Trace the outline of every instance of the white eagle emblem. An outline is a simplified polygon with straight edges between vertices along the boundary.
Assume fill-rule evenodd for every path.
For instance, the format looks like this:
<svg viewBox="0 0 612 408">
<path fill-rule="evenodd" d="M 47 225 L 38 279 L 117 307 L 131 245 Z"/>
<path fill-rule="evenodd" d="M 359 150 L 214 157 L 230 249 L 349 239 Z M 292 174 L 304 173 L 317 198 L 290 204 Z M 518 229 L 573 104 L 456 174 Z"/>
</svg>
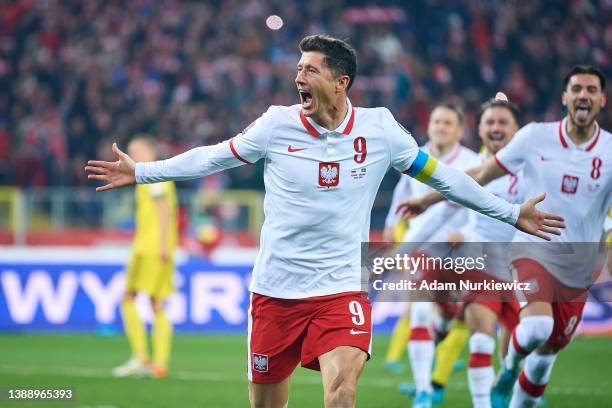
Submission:
<svg viewBox="0 0 612 408">
<path fill-rule="evenodd" d="M 575 194 L 577 191 L 578 184 L 579 182 L 579 178 L 574 176 L 568 175 L 564 175 L 562 182 L 562 192 L 570 194 Z"/>
<path fill-rule="evenodd" d="M 259 354 L 253 353 L 253 358 L 254 370 L 256 371 L 263 372 L 267 372 L 268 370 L 268 356 L 266 355 Z"/>
<path fill-rule="evenodd" d="M 328 184 L 332 184 L 338 175 L 338 170 L 337 168 L 330 165 L 326 166 L 321 167 L 320 172 L 321 177 L 324 183 Z"/>
</svg>

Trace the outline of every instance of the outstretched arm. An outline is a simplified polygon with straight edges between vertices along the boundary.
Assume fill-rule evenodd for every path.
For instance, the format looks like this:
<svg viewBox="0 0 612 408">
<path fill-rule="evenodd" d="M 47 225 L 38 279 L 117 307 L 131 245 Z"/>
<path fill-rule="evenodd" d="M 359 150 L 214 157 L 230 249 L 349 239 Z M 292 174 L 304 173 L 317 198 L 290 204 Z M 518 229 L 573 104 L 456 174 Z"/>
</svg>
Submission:
<svg viewBox="0 0 612 408">
<path fill-rule="evenodd" d="M 439 202 L 447 199 L 444 195 L 434 190 L 420 197 L 413 197 L 402 201 L 395 209 L 398 214 L 404 218 L 411 218 L 423 212 L 431 206 Z M 495 159 L 495 157 L 491 157 L 479 167 L 468 169 L 465 173 L 473 178 L 481 186 L 485 185 L 494 180 L 507 174 Z"/>
<path fill-rule="evenodd" d="M 461 171 L 437 162 L 432 157 L 424 157 L 414 161 L 421 164 L 416 168 L 411 168 L 408 173 L 435 189 L 445 197 L 462 205 L 484 214 L 515 226 L 517 229 L 546 240 L 550 240 L 549 234 L 560 235 L 560 229 L 565 227 L 562 217 L 552 214 L 542 212 L 536 209 L 535 205 L 544 200 L 545 194 L 530 199 L 521 205 L 514 205 L 492 194 L 483 188 L 472 178 Z M 419 152 L 419 155 L 427 156 L 424 152 Z"/>
<path fill-rule="evenodd" d="M 88 178 L 106 183 L 95 190 L 102 191 L 138 183 L 153 183 L 165 181 L 174 181 L 191 179 L 201 177 L 234 167 L 253 163 L 266 155 L 267 146 L 273 132 L 273 108 L 270 108 L 267 112 L 236 137 L 214 145 L 195 148 L 166 160 L 140 163 L 135 163 L 133 159 L 119 149 L 115 143 L 112 148 L 116 161 L 110 162 L 93 160 L 89 161 L 85 169 L 89 173 Z"/>
</svg>

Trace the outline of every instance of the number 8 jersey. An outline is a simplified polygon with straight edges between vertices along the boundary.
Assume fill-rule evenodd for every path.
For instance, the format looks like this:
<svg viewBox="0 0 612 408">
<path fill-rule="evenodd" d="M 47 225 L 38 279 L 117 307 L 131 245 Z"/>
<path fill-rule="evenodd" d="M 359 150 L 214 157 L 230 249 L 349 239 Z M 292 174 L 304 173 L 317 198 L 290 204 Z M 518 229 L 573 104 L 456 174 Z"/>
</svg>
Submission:
<svg viewBox="0 0 612 408">
<path fill-rule="evenodd" d="M 552 236 L 552 242 L 569 243 L 596 243 L 600 241 L 603 229 L 603 225 L 612 201 L 612 134 L 603 130 L 596 124 L 594 134 L 589 141 L 576 146 L 567 135 L 567 117 L 560 122 L 546 123 L 531 123 L 520 129 L 507 146 L 498 152 L 495 157 L 499 165 L 512 175 L 522 170 L 526 188 L 526 197 L 533 197 L 544 192 L 547 194 L 546 199 L 537 206 L 540 210 L 560 215 L 565 218 L 566 227 L 559 236 Z M 582 287 L 589 284 L 595 259 L 587 259 L 579 253 L 566 257 L 553 253 L 563 247 L 556 245 L 542 244 L 533 248 L 549 248 L 540 254 L 544 265 L 565 284 L 572 287 Z M 514 237 L 515 242 L 545 242 L 539 238 L 517 231 Z"/>
</svg>

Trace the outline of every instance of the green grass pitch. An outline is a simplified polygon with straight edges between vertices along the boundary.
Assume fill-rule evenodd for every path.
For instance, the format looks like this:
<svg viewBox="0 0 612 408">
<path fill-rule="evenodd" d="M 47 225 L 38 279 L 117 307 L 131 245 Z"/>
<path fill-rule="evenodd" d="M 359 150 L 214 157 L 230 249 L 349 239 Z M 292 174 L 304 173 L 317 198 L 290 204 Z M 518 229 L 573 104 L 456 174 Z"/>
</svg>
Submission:
<svg viewBox="0 0 612 408">
<path fill-rule="evenodd" d="M 74 407 L 84 408 L 195 407 L 248 407 L 245 371 L 246 344 L 244 336 L 198 335 L 176 335 L 174 344 L 170 378 L 161 380 L 147 379 L 113 379 L 110 374 L 111 368 L 126 359 L 128 351 L 125 339 L 121 336 L 103 338 L 86 335 L 24 335 L 2 334 L 0 338 L 0 388 L 5 395 L 7 388 L 74 388 L 76 400 L 61 402 L 10 402 L 0 398 L 0 406 L 25 408 Z M 546 396 L 546 407 L 597 407 L 612 406 L 612 340 L 607 338 L 578 338 L 558 358 Z M 376 336 L 373 343 L 374 357 L 367 364 L 359 384 L 357 407 L 410 407 L 410 399 L 397 393 L 398 382 L 410 380 L 409 374 L 391 375 L 382 371 L 382 360 L 388 341 L 387 336 Z M 319 373 L 298 367 L 293 377 L 289 405 L 293 407 L 322 407 L 322 389 Z M 447 388 L 446 401 L 441 407 L 470 407 L 465 369 L 453 375 Z"/>
</svg>

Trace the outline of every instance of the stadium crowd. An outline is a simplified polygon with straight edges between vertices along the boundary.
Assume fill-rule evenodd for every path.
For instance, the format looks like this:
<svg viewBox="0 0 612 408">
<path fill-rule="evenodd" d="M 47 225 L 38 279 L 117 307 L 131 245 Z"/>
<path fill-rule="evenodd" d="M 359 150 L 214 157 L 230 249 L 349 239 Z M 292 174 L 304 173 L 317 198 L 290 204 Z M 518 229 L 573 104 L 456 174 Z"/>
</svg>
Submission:
<svg viewBox="0 0 612 408">
<path fill-rule="evenodd" d="M 347 39 L 358 51 L 360 66 L 351 98 L 355 106 L 387 106 L 418 140 L 424 140 L 429 110 L 440 100 L 461 100 L 467 114 L 465 144 L 478 147 L 474 129 L 479 104 L 502 88 L 524 113 L 522 120 L 558 120 L 561 77 L 574 63 L 593 63 L 612 76 L 612 2 L 608 0 L 533 0 L 529 2 L 490 0 L 422 0 L 407 2 L 388 2 L 386 6 L 371 6 L 369 2 L 316 0 L 305 2 L 223 0 L 215 2 L 154 1 L 0 0 L 0 184 L 27 186 L 76 186 L 88 184 L 82 169 L 87 158 L 109 159 L 107 148 L 113 140 L 123 145 L 136 133 L 149 133 L 159 140 L 163 157 L 194 146 L 214 143 L 234 135 L 259 116 L 271 104 L 298 103 L 294 82 L 298 40 L 309 33 L 327 33 Z M 230 187 L 261 186 L 261 177 L 251 171 L 237 170 L 230 173 Z M 272 13 L 281 16 L 285 25 L 279 30 L 270 30 L 264 21 Z M 604 129 L 612 126 L 612 103 L 602 117 Z"/>
</svg>

